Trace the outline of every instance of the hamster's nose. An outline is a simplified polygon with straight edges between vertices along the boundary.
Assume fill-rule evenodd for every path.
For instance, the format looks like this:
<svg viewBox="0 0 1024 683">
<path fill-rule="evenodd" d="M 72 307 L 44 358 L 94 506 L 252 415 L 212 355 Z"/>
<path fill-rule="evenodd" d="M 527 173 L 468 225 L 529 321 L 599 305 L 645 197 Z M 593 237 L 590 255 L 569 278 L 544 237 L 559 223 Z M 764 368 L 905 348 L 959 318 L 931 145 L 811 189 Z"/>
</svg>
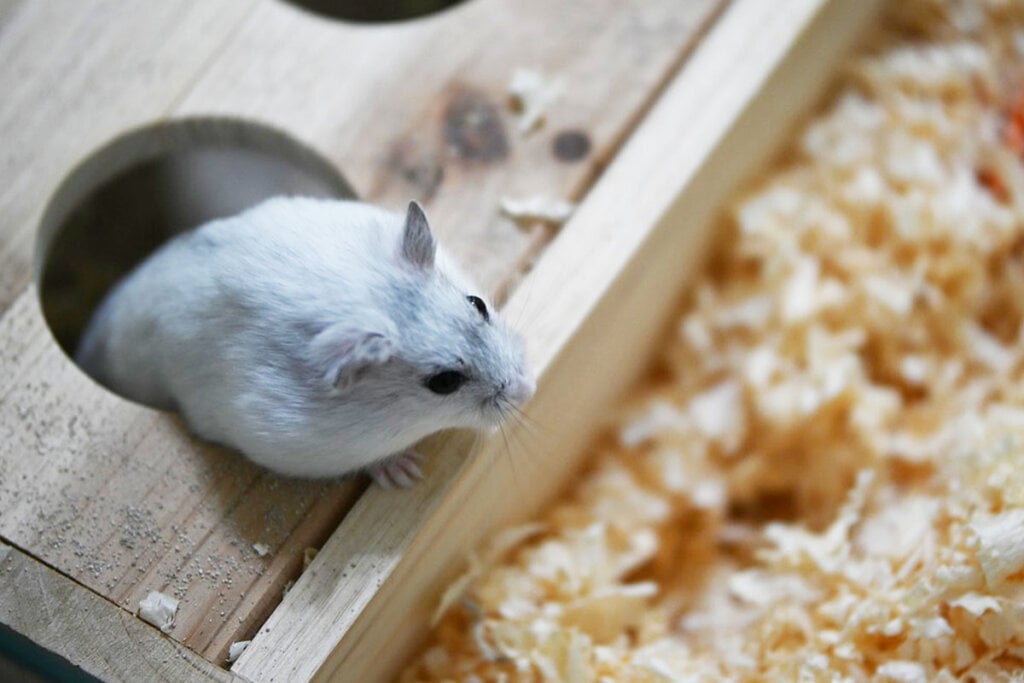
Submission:
<svg viewBox="0 0 1024 683">
<path fill-rule="evenodd" d="M 532 396 L 536 388 L 535 381 L 532 377 L 525 375 L 520 375 L 509 379 L 506 383 L 506 396 L 517 405 L 524 403 Z"/>
</svg>

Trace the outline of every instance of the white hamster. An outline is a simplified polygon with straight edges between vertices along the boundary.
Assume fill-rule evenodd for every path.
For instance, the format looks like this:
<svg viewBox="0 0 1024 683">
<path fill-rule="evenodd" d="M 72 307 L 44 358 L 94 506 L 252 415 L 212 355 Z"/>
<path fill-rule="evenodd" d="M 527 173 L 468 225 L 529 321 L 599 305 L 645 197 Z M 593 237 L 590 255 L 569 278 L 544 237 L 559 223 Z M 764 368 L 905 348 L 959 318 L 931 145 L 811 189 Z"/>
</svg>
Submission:
<svg viewBox="0 0 1024 683">
<path fill-rule="evenodd" d="M 485 428 L 495 425 L 532 395 L 535 383 L 525 364 L 523 345 L 434 240 L 423 210 L 413 201 L 404 217 L 360 202 L 278 196 L 231 218 L 213 221 L 168 242 L 112 289 L 93 317 L 78 348 L 75 361 L 95 379 L 123 396 L 158 408 L 178 410 L 198 436 L 238 449 L 256 463 L 287 476 L 332 477 L 365 467 L 381 486 L 407 486 L 422 476 L 412 444 L 445 427 Z"/>
</svg>

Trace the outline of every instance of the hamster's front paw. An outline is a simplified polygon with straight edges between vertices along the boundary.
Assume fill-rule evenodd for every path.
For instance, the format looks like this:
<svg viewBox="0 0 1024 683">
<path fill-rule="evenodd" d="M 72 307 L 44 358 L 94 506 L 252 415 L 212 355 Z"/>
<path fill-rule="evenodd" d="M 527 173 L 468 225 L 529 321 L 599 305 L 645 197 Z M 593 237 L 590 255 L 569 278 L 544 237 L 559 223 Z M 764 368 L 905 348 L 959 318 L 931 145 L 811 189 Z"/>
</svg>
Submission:
<svg viewBox="0 0 1024 683">
<path fill-rule="evenodd" d="M 386 489 L 411 487 L 414 483 L 424 478 L 420 466 L 422 457 L 415 451 L 410 449 L 393 455 L 382 461 L 370 467 L 367 471 L 376 483 L 382 488 Z"/>
</svg>

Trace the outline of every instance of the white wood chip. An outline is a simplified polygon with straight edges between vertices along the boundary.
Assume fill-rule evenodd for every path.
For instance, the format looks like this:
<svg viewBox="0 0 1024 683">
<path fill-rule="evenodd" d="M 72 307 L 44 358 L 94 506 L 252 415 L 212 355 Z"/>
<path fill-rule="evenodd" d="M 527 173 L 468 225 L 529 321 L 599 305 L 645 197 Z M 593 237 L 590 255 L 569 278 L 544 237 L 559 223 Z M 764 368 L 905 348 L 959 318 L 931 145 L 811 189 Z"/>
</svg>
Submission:
<svg viewBox="0 0 1024 683">
<path fill-rule="evenodd" d="M 524 225 L 534 222 L 542 222 L 559 225 L 568 220 L 576 209 L 576 205 L 568 201 L 541 195 L 522 198 L 513 198 L 505 197 L 501 198 L 499 206 L 502 213 L 520 225 Z"/>
<path fill-rule="evenodd" d="M 169 632 L 173 625 L 179 602 L 176 598 L 157 591 L 151 591 L 139 604 L 138 614 L 139 618 L 156 627 L 165 633 Z"/>
<path fill-rule="evenodd" d="M 532 69 L 516 68 L 507 87 L 518 115 L 518 129 L 524 135 L 529 133 L 541 125 L 549 108 L 557 102 L 564 89 L 564 85 L 560 80 L 550 79 L 540 72 Z"/>
<path fill-rule="evenodd" d="M 234 642 L 230 645 L 227 658 L 227 662 L 230 664 L 235 662 L 247 648 L 251 641 L 248 640 Z"/>
<path fill-rule="evenodd" d="M 979 539 L 978 555 L 989 587 L 996 587 L 1007 577 L 1024 569 L 1024 509 L 1017 508 L 987 519 L 974 522 L 972 526 Z"/>
</svg>

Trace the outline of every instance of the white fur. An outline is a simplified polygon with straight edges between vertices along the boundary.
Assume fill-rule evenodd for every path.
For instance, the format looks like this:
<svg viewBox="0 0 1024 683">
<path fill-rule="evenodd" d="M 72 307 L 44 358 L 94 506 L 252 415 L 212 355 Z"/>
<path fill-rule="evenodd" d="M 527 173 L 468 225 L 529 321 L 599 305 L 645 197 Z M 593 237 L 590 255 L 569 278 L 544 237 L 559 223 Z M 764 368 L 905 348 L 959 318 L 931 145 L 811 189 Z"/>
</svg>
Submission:
<svg viewBox="0 0 1024 683">
<path fill-rule="evenodd" d="M 428 433 L 447 428 L 492 426 L 503 415 L 497 404 L 521 404 L 533 391 L 533 381 L 525 369 L 521 341 L 493 314 L 487 324 L 465 297 L 479 294 L 439 247 L 430 266 L 412 264 L 401 249 L 406 218 L 362 203 L 277 197 L 232 218 L 211 222 L 168 243 L 117 285 L 95 315 L 75 356 L 90 375 L 128 398 L 160 408 L 180 410 L 197 435 L 238 449 L 256 462 L 288 476 L 335 476 L 370 465 L 402 452 Z M 430 374 L 453 367 L 463 368 L 473 379 L 457 392 L 441 397 L 422 384 Z"/>
</svg>

